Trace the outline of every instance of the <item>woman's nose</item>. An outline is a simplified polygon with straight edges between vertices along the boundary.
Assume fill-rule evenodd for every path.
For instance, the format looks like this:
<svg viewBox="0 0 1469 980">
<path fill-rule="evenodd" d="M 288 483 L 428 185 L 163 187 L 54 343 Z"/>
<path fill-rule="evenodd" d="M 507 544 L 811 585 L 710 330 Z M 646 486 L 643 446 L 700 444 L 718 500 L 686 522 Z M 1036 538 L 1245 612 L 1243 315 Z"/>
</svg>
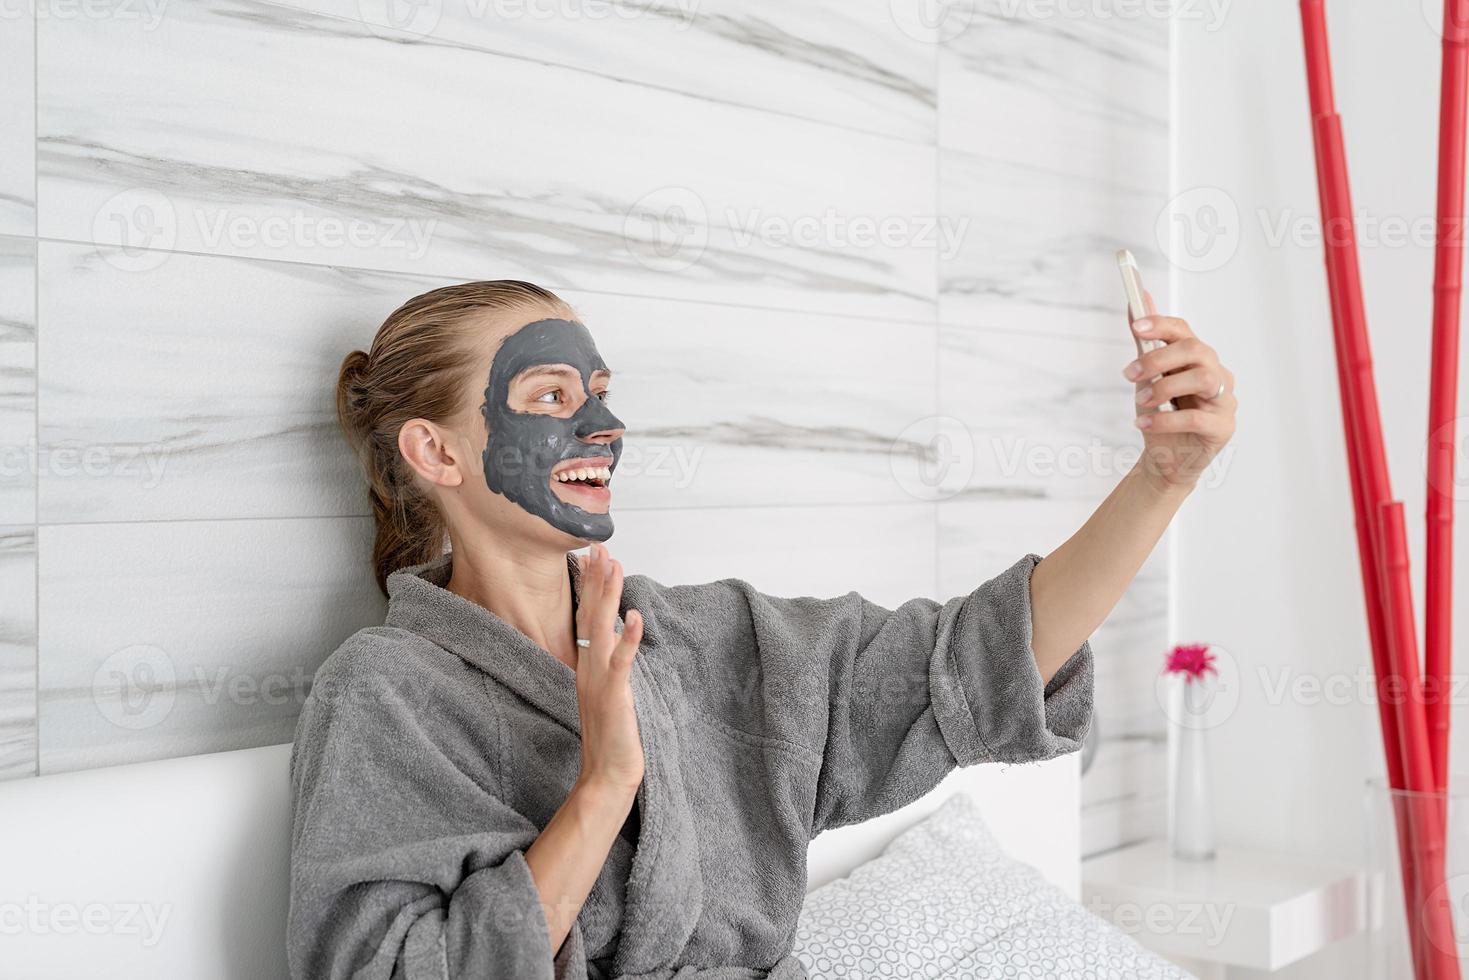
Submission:
<svg viewBox="0 0 1469 980">
<path fill-rule="evenodd" d="M 579 439 L 586 442 L 609 443 L 622 436 L 626 427 L 610 410 L 600 397 L 590 396 L 573 416 L 573 433 Z"/>
</svg>

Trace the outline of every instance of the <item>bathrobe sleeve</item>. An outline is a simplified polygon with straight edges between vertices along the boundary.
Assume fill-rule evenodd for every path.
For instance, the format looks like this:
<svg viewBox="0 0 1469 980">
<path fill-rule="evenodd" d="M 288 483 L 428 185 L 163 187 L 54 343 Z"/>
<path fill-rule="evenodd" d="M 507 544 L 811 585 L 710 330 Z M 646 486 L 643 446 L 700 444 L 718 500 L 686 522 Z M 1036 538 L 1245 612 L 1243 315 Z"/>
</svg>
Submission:
<svg viewBox="0 0 1469 980">
<path fill-rule="evenodd" d="M 836 631 L 826 666 L 828 707 L 821 772 L 817 783 L 813 833 L 889 813 L 934 788 L 955 766 L 1042 761 L 1079 749 L 1090 724 L 1094 691 L 1094 665 L 1089 640 L 1076 650 L 1044 686 L 1031 647 L 1030 577 L 1041 556 L 1030 553 L 967 595 L 941 602 L 914 598 L 892 611 L 861 598 L 848 628 Z"/>
<path fill-rule="evenodd" d="M 359 634 L 318 673 L 298 726 L 292 762 L 294 813 L 287 954 L 295 980 L 459 980 L 586 980 L 587 969 L 580 928 L 575 926 L 553 961 L 545 917 L 523 852 L 538 837 L 537 827 L 496 798 L 493 770 L 478 763 L 487 753 L 472 748 L 494 743 L 496 721 L 485 697 L 409 654 Z"/>
<path fill-rule="evenodd" d="M 1044 760 L 1078 749 L 1090 723 L 1093 694 L 1093 657 L 1088 640 L 1044 686 L 1031 649 L 1030 576 L 1041 557 L 1030 553 L 968 594 L 942 602 L 920 597 L 889 610 L 853 592 L 836 598 L 777 598 L 757 591 L 738 579 L 719 583 L 733 590 L 710 615 L 738 625 L 717 638 L 722 665 L 706 668 L 692 688 L 706 710 L 729 728 L 808 751 L 818 762 L 814 778 L 797 769 L 794 778 L 813 780 L 801 792 L 810 802 L 810 833 L 859 822 L 896 810 L 930 791 L 955 767 L 990 762 L 1019 763 Z"/>
</svg>

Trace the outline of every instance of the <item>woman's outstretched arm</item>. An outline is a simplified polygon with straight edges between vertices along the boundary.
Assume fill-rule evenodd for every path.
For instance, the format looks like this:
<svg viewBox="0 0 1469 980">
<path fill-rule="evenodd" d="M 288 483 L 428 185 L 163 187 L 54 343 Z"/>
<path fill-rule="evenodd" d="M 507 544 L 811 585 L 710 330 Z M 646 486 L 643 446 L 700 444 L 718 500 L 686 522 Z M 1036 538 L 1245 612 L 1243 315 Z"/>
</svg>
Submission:
<svg viewBox="0 0 1469 980">
<path fill-rule="evenodd" d="M 1184 320 L 1152 314 L 1133 323 L 1140 337 L 1166 341 L 1164 346 L 1138 358 L 1123 370 L 1137 390 L 1137 423 L 1144 435 L 1144 455 L 1082 527 L 1036 567 L 1031 577 L 1032 645 L 1037 667 L 1047 682 L 1113 609 L 1200 476 L 1234 433 L 1236 404 L 1232 375 L 1220 362 L 1216 352 L 1197 338 Z M 1155 408 L 1166 400 L 1172 400 L 1177 410 L 1162 413 Z"/>
</svg>

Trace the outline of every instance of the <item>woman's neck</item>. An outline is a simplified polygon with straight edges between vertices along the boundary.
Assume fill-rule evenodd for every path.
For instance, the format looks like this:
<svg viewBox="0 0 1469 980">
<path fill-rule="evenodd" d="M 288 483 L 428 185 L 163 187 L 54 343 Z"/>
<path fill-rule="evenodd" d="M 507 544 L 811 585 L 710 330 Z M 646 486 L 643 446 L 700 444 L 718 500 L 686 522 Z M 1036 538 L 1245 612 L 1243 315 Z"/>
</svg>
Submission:
<svg viewBox="0 0 1469 980">
<path fill-rule="evenodd" d="M 576 663 L 576 654 L 572 596 L 565 552 L 513 553 L 502 549 L 452 541 L 453 558 L 448 590 L 485 608 L 573 669 Z"/>
</svg>

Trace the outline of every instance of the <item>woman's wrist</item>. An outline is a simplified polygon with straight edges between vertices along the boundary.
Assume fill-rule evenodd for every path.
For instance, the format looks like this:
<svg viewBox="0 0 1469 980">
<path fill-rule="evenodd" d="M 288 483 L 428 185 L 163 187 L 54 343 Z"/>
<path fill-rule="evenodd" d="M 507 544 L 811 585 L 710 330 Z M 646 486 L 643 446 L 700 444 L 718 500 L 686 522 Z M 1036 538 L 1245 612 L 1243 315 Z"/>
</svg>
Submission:
<svg viewBox="0 0 1469 980">
<path fill-rule="evenodd" d="M 637 786 L 618 783 L 591 773 L 582 772 L 575 781 L 570 795 L 577 798 L 587 809 L 589 813 L 615 817 L 619 822 L 626 817 L 636 798 Z"/>
<path fill-rule="evenodd" d="M 1178 507 L 1195 489 L 1196 482 L 1180 483 L 1172 482 L 1149 466 L 1145 458 L 1139 460 L 1127 474 L 1125 478 L 1144 490 L 1149 497 L 1163 504 Z"/>
<path fill-rule="evenodd" d="M 629 794 L 604 781 L 582 776 L 577 779 L 560 807 L 525 852 L 525 858 L 538 892 L 554 956 L 566 939 L 602 867 L 633 802 L 635 794 Z"/>
</svg>

